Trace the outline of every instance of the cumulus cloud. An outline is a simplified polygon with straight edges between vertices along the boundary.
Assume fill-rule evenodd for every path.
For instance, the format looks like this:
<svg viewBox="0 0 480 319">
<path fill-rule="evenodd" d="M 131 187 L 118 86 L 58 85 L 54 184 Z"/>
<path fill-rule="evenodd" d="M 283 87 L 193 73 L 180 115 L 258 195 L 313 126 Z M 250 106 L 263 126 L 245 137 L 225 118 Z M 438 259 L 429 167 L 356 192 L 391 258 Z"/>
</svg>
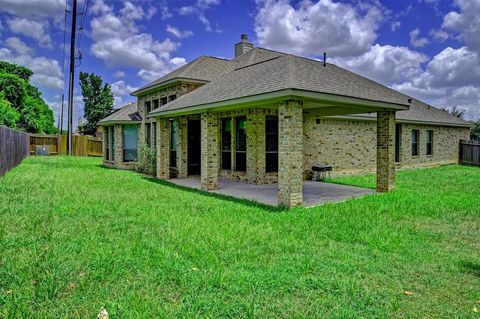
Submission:
<svg viewBox="0 0 480 319">
<path fill-rule="evenodd" d="M 51 59 L 44 57 L 34 57 L 28 54 L 21 54 L 17 55 L 8 48 L 0 48 L 0 60 L 2 60 L 21 65 L 23 65 L 31 69 L 34 73 L 32 77 L 32 83 L 39 86 L 42 89 L 62 89 L 63 84 L 61 68 L 57 60 Z"/>
<path fill-rule="evenodd" d="M 26 18 L 48 18 L 56 20 L 62 19 L 64 15 L 65 1 L 63 0 L 0 0 L 0 11 L 7 12 L 14 15 Z"/>
<path fill-rule="evenodd" d="M 275 1 L 271 0 L 259 1 L 260 7 L 255 19 L 255 31 L 260 45 L 279 50 L 304 55 L 319 55 L 326 50 L 331 56 L 340 57 L 357 56 L 369 51 L 377 36 L 376 31 L 382 18 L 381 8 L 377 5 L 365 3 L 357 6 L 347 3 L 340 3 L 329 0 L 321 0 L 315 3 L 311 1 L 301 1 L 296 8 L 286 0 Z"/>
<path fill-rule="evenodd" d="M 125 83 L 125 81 L 121 80 L 115 82 L 111 84 L 111 89 L 114 96 L 115 104 L 116 107 L 123 106 L 125 98 L 131 95 L 129 94 L 139 88 L 135 87 Z"/>
<path fill-rule="evenodd" d="M 344 58 L 334 58 L 333 62 L 379 82 L 389 85 L 417 76 L 421 71 L 421 65 L 428 60 L 427 56 L 421 53 L 409 49 L 405 47 L 386 45 L 382 46 L 378 44 L 370 47 L 370 50 L 356 57 Z"/>
<path fill-rule="evenodd" d="M 179 65 L 179 61 L 184 64 L 186 59 L 171 56 L 177 50 L 180 44 L 169 39 L 161 41 L 156 40 L 150 33 L 141 32 L 137 22 L 150 19 L 156 11 L 153 9 L 145 9 L 135 5 L 129 1 L 125 1 L 123 7 L 116 13 L 113 7 L 106 5 L 103 0 L 96 0 L 91 11 L 97 15 L 91 20 L 91 35 L 93 43 L 90 49 L 94 56 L 103 60 L 109 67 L 120 66 L 135 67 L 140 69 L 137 74 L 147 81 L 151 81 L 164 74 L 168 73 Z"/>
<path fill-rule="evenodd" d="M 17 37 L 10 37 L 5 40 L 6 46 L 12 49 L 19 54 L 31 54 L 33 51 L 30 47 Z"/>
<path fill-rule="evenodd" d="M 409 33 L 410 40 L 410 44 L 414 47 L 418 48 L 423 47 L 429 43 L 429 40 L 426 38 L 419 37 L 420 33 L 420 29 L 416 28 Z"/>
<path fill-rule="evenodd" d="M 166 31 L 172 34 L 178 38 L 185 38 L 189 37 L 193 35 L 193 32 L 189 30 L 185 30 L 183 31 L 175 27 L 168 25 L 167 26 Z"/>
<path fill-rule="evenodd" d="M 455 32 L 461 40 L 463 40 L 469 49 L 480 53 L 480 1 L 476 0 L 456 0 L 455 2 L 461 11 L 450 11 L 444 18 L 442 26 L 443 29 Z"/>
<path fill-rule="evenodd" d="M 48 21 L 40 22 L 35 21 L 25 18 L 13 18 L 7 20 L 7 24 L 12 32 L 26 36 L 36 40 L 39 45 L 43 47 L 52 47 L 52 40 L 48 32 Z"/>
<path fill-rule="evenodd" d="M 195 4 L 188 6 L 184 6 L 179 9 L 179 15 L 196 15 L 201 23 L 204 25 L 206 31 L 210 32 L 214 31 L 219 33 L 223 32 L 217 24 L 213 27 L 211 22 L 205 15 L 205 11 L 215 5 L 219 5 L 221 1 L 219 0 L 197 0 Z"/>
</svg>

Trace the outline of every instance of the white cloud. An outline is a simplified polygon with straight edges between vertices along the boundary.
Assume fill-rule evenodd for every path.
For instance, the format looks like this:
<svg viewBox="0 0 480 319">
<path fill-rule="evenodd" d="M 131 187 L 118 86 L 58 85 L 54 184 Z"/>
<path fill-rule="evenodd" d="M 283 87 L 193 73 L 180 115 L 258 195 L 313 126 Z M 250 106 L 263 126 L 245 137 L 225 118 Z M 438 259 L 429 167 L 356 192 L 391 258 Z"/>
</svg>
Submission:
<svg viewBox="0 0 480 319">
<path fill-rule="evenodd" d="M 429 40 L 426 38 L 419 38 L 420 32 L 421 31 L 417 28 L 416 28 L 409 33 L 410 40 L 410 44 L 415 47 L 423 47 L 429 43 Z"/>
<path fill-rule="evenodd" d="M 255 31 L 260 45 L 279 50 L 304 55 L 319 55 L 325 51 L 331 56 L 339 57 L 356 56 L 368 52 L 377 36 L 376 31 L 382 18 L 381 9 L 376 5 L 366 3 L 357 6 L 347 3 L 339 3 L 328 0 L 321 0 L 315 3 L 307 0 L 299 3 L 297 9 L 286 0 L 275 1 L 271 0 L 259 1 L 260 7 L 255 19 Z"/>
<path fill-rule="evenodd" d="M 334 58 L 333 62 L 372 79 L 385 84 L 393 84 L 415 76 L 421 72 L 421 65 L 428 60 L 427 56 L 418 52 L 409 49 L 405 47 L 387 45 L 383 46 L 376 44 L 370 48 L 368 52 L 353 58 Z"/>
<path fill-rule="evenodd" d="M 392 31 L 394 32 L 395 31 L 399 28 L 401 27 L 401 23 L 400 21 L 396 21 L 390 24 L 392 25 L 390 26 Z"/>
<path fill-rule="evenodd" d="M 458 33 L 460 39 L 464 41 L 466 45 L 469 49 L 480 53 L 480 0 L 456 0 L 455 2 L 461 12 L 453 11 L 448 13 L 444 18 L 442 28 L 448 30 Z"/>
<path fill-rule="evenodd" d="M 113 76 L 116 78 L 121 78 L 126 76 L 126 73 L 123 71 L 119 70 L 115 72 Z"/>
<path fill-rule="evenodd" d="M 170 33 L 179 38 L 185 38 L 189 37 L 193 35 L 193 32 L 189 30 L 185 30 L 183 31 L 175 27 L 168 25 L 167 26 L 166 31 Z"/>
<path fill-rule="evenodd" d="M 138 87 L 136 87 L 126 84 L 125 81 L 121 80 L 122 81 L 118 81 L 111 84 L 111 89 L 114 96 L 115 104 L 116 107 L 121 106 L 125 103 L 124 101 L 130 97 L 130 93 L 138 89 Z"/>
<path fill-rule="evenodd" d="M 58 61 L 44 57 L 32 57 L 31 55 L 25 54 L 15 55 L 9 48 L 0 48 L 0 60 L 2 60 L 25 66 L 31 69 L 34 73 L 32 77 L 32 83 L 39 86 L 42 89 L 61 89 L 63 86 L 61 68 Z"/>
<path fill-rule="evenodd" d="M 205 15 L 205 11 L 215 5 L 218 5 L 222 2 L 219 0 L 197 0 L 195 4 L 188 6 L 184 6 L 179 9 L 179 15 L 196 15 L 199 20 L 204 26 L 206 31 L 209 32 L 215 31 L 215 32 L 219 33 L 223 32 L 217 24 L 213 28 L 211 22 Z"/>
<path fill-rule="evenodd" d="M 446 32 L 440 29 L 437 30 L 433 29 L 432 31 L 431 29 L 429 33 L 434 39 L 435 40 L 439 42 L 443 42 L 445 41 L 449 38 L 449 34 Z"/>
<path fill-rule="evenodd" d="M 5 40 L 6 45 L 10 48 L 12 49 L 19 54 L 30 54 L 34 51 L 31 48 L 20 39 L 16 37 L 10 37 Z"/>
<path fill-rule="evenodd" d="M 6 21 L 11 31 L 18 34 L 22 34 L 35 40 L 36 40 L 39 45 L 43 47 L 52 47 L 52 40 L 48 32 L 48 21 L 41 22 L 37 22 L 26 18 L 13 18 Z"/>
<path fill-rule="evenodd" d="M 41 18 L 50 18 L 54 20 L 62 19 L 64 15 L 65 4 L 65 0 L 0 0 L 0 11 L 4 11 L 17 16 L 28 18 Z"/>
<path fill-rule="evenodd" d="M 172 41 L 168 38 L 160 42 L 153 37 L 152 34 L 141 32 L 137 22 L 150 19 L 153 15 L 155 10 L 145 10 L 126 1 L 122 9 L 117 14 L 113 8 L 104 4 L 103 0 L 98 0 L 94 2 L 94 6 L 99 14 L 94 17 L 91 22 L 91 27 L 92 31 L 91 35 L 93 43 L 90 49 L 94 56 L 103 60 L 108 67 L 121 66 L 136 67 L 140 69 L 137 74 L 145 80 L 150 81 L 157 77 L 169 72 L 178 66 L 174 56 L 172 58 L 172 53 L 177 50 L 180 44 Z M 185 59 L 181 58 L 176 58 L 182 60 L 185 64 Z"/>
</svg>

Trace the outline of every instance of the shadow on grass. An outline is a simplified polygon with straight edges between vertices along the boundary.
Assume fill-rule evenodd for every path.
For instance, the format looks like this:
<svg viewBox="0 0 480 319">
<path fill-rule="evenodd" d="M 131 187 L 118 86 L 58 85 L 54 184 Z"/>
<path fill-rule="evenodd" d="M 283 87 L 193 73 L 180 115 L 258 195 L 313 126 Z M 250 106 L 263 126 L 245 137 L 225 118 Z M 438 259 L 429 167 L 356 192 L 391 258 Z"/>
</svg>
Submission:
<svg viewBox="0 0 480 319">
<path fill-rule="evenodd" d="M 142 174 L 142 178 L 150 182 L 158 184 L 172 188 L 200 195 L 228 201 L 244 205 L 249 207 L 260 208 L 269 212 L 282 212 L 287 210 L 286 208 L 273 206 L 245 199 L 241 199 L 234 197 L 226 195 L 208 192 L 179 185 L 172 183 L 168 181 L 158 179 L 154 177 L 150 177 Z"/>
<path fill-rule="evenodd" d="M 477 277 L 480 277 L 480 264 L 470 261 L 463 261 L 461 265 L 465 269 L 467 273 L 471 274 Z"/>
</svg>

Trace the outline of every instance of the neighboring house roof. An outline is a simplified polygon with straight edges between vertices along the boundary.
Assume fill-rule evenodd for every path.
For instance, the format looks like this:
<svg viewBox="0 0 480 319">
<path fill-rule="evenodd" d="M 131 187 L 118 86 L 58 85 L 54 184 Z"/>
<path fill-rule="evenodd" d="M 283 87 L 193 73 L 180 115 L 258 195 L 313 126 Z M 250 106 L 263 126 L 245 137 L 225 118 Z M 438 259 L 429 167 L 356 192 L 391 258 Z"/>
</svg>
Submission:
<svg viewBox="0 0 480 319">
<path fill-rule="evenodd" d="M 215 79 L 225 73 L 232 70 L 233 66 L 230 60 L 206 56 L 202 56 L 164 76 L 156 80 L 133 92 L 132 95 L 137 95 L 155 88 L 168 84 L 183 80 L 184 81 L 192 81 L 206 83 Z"/>
<path fill-rule="evenodd" d="M 141 122 L 142 118 L 139 113 L 137 109 L 137 105 L 136 101 L 126 105 L 118 109 L 114 110 L 114 112 L 105 118 L 99 121 L 98 125 L 105 125 L 119 123 L 132 123 Z"/>
</svg>

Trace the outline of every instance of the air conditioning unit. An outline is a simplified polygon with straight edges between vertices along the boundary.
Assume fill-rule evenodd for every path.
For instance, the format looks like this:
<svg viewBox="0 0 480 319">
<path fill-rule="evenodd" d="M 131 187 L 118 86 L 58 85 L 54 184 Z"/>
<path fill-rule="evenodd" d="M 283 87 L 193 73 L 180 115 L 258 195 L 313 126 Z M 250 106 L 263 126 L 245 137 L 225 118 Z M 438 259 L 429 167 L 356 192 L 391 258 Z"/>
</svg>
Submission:
<svg viewBox="0 0 480 319">
<path fill-rule="evenodd" d="M 38 156 L 49 156 L 50 154 L 50 146 L 48 145 L 36 145 L 35 148 L 35 155 Z"/>
</svg>

